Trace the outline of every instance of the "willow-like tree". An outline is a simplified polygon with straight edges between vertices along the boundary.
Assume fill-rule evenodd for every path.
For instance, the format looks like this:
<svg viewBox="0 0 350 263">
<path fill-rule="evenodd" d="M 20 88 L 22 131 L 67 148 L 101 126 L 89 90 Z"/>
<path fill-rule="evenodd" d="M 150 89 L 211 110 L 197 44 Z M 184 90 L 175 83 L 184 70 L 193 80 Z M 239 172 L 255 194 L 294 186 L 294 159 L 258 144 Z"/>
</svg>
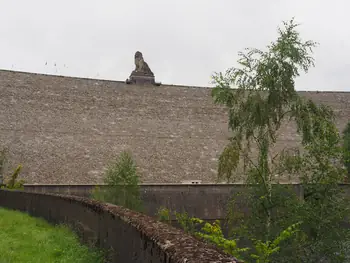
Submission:
<svg viewBox="0 0 350 263">
<path fill-rule="evenodd" d="M 219 159 L 218 176 L 232 182 L 237 178 L 237 168 L 242 164 L 246 182 L 250 185 L 254 185 L 254 190 L 250 192 L 249 207 L 253 216 L 240 221 L 240 228 L 245 230 L 244 234 L 252 239 L 271 240 L 283 229 L 292 224 L 301 222 L 301 234 L 297 236 L 298 240 L 292 244 L 287 245 L 294 250 L 281 249 L 284 255 L 275 260 L 279 262 L 319 262 L 324 259 L 341 261 L 343 241 L 347 238 L 339 225 L 349 211 L 344 206 L 343 197 L 339 195 L 338 183 L 343 180 L 344 170 L 340 162 L 342 152 L 339 148 L 339 133 L 335 126 L 333 110 L 324 105 L 317 105 L 312 101 L 299 96 L 295 89 L 295 80 L 302 72 L 306 73 L 315 64 L 311 55 L 317 43 L 313 41 L 303 41 L 296 29 L 298 25 L 291 20 L 278 29 L 278 39 L 267 46 L 267 50 L 249 49 L 239 54 L 238 67 L 229 68 L 225 73 L 218 73 L 213 76 L 216 87 L 211 91 L 215 102 L 227 106 L 229 113 L 228 125 L 232 133 L 229 143 L 225 148 Z M 287 122 L 294 122 L 296 126 L 295 135 L 299 134 L 302 139 L 300 147 L 291 149 L 285 148 L 282 152 L 276 153 L 275 146 L 278 140 L 278 131 Z M 282 176 L 292 176 L 304 185 L 305 201 L 300 203 L 298 196 L 279 191 L 282 187 L 275 184 Z M 251 146 L 257 149 L 254 153 Z M 334 242 L 330 244 L 332 237 Z"/>
</svg>

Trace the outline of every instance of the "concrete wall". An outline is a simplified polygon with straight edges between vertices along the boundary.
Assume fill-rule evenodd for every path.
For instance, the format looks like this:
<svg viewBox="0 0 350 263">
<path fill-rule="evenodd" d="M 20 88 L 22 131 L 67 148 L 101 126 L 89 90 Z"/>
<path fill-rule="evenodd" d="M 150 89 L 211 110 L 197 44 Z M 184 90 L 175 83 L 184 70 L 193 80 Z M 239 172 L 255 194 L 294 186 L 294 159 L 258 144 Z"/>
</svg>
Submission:
<svg viewBox="0 0 350 263">
<path fill-rule="evenodd" d="M 224 219 L 226 214 L 226 206 L 232 194 L 244 191 L 245 185 L 231 184 L 210 184 L 188 185 L 179 184 L 159 185 L 141 185 L 141 194 L 145 207 L 145 213 L 151 216 L 154 216 L 158 209 L 163 206 L 178 212 L 182 211 L 186 211 L 192 216 L 198 217 L 207 220 Z M 96 185 L 25 185 L 25 191 L 43 193 L 53 193 L 68 194 L 89 197 L 91 191 Z M 300 185 L 294 185 L 296 191 L 299 195 L 303 194 Z"/>
<path fill-rule="evenodd" d="M 131 150 L 137 162 L 143 183 L 179 183 L 183 180 L 201 180 L 207 183 L 212 183 L 216 180 L 217 159 L 228 141 L 227 110 L 213 103 L 210 88 L 163 85 L 159 87 L 127 85 L 123 82 L 53 76 L 0 70 L 0 147 L 8 146 L 10 153 L 11 169 L 20 163 L 24 165 L 21 176 L 28 183 L 54 184 L 61 183 L 72 184 L 101 183 L 106 165 L 123 150 Z M 336 111 L 338 128 L 342 129 L 349 119 L 350 111 L 350 92 L 299 92 L 302 96 L 313 99 L 316 103 L 325 103 Z M 287 123 L 282 126 L 279 140 L 276 146 L 276 152 L 289 146 L 295 147 L 300 139 L 297 135 L 294 123 Z"/>
<path fill-rule="evenodd" d="M 131 211 L 127 209 L 112 205 L 103 204 L 81 197 L 23 192 L 0 190 L 0 206 L 11 209 L 27 212 L 33 216 L 43 218 L 54 224 L 64 223 L 70 225 L 82 237 L 83 241 L 91 243 L 109 252 L 108 257 L 108 262 L 126 263 L 131 262 L 175 263 L 186 262 L 191 263 L 222 262 L 233 263 L 237 261 L 210 246 L 186 234 L 180 230 L 156 221 L 148 216 Z"/>
<path fill-rule="evenodd" d="M 154 216 L 159 208 L 163 206 L 176 211 L 185 211 L 194 216 L 204 219 L 215 219 L 224 218 L 226 204 L 233 191 L 238 191 L 242 187 L 238 186 L 234 188 L 230 185 L 189 185 L 176 184 L 172 185 L 141 185 L 141 196 L 145 206 L 145 213 L 151 216 Z M 56 193 L 73 195 L 89 197 L 91 192 L 95 185 L 25 185 L 25 191 L 41 193 Z"/>
</svg>

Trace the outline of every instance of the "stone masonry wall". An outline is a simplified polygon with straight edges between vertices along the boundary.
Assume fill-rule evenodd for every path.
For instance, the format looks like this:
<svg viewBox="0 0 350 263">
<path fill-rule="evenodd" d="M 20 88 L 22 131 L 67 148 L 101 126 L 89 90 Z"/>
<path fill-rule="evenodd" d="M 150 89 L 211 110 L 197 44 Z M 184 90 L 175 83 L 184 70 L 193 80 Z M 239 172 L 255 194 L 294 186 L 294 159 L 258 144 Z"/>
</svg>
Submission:
<svg viewBox="0 0 350 263">
<path fill-rule="evenodd" d="M 81 237 L 84 242 L 95 245 L 108 252 L 108 263 L 120 262 L 127 263 L 131 262 L 176 263 L 184 262 L 193 263 L 220 262 L 235 263 L 234 258 L 230 257 L 211 246 L 204 243 L 186 234 L 180 230 L 163 223 L 157 221 L 145 215 L 134 212 L 124 208 L 112 205 L 104 204 L 80 197 L 22 192 L 16 191 L 0 190 L 0 206 L 6 208 L 13 209 L 28 213 L 33 216 L 43 218 L 54 224 L 64 223 L 70 225 Z"/>
<path fill-rule="evenodd" d="M 226 219 L 227 204 L 234 193 L 245 192 L 245 185 L 231 184 L 223 184 L 219 185 L 211 184 L 189 185 L 174 184 L 172 185 L 140 185 L 141 196 L 144 206 L 145 211 L 144 212 L 150 216 L 154 217 L 160 207 L 165 207 L 174 211 L 181 212 L 186 211 L 190 216 L 194 216 L 206 220 Z M 57 193 L 65 195 L 75 195 L 79 196 L 90 197 L 91 190 L 96 186 L 93 185 L 25 185 L 24 191 L 40 193 Z M 294 185 L 294 189 L 301 198 L 303 193 L 301 185 Z"/>
<path fill-rule="evenodd" d="M 10 151 L 11 169 L 19 163 L 23 164 L 22 178 L 28 183 L 53 184 L 57 183 L 74 184 L 94 184 L 101 183 L 104 170 L 107 164 L 123 150 L 131 150 L 138 164 L 143 183 L 179 183 L 183 180 L 201 180 L 210 184 L 216 180 L 217 158 L 228 141 L 227 113 L 224 108 L 213 104 L 210 88 L 201 88 L 164 85 L 158 87 L 127 85 L 123 82 L 53 76 L 0 70 L 0 147 L 8 147 Z M 350 116 L 350 92 L 300 92 L 304 96 L 310 98 L 317 102 L 325 103 L 333 107 L 338 116 L 337 123 L 339 128 L 343 129 Z M 295 126 L 286 122 L 281 133 L 281 138 L 276 148 L 278 150 L 286 146 L 295 146 L 299 138 L 295 134 Z"/>
</svg>

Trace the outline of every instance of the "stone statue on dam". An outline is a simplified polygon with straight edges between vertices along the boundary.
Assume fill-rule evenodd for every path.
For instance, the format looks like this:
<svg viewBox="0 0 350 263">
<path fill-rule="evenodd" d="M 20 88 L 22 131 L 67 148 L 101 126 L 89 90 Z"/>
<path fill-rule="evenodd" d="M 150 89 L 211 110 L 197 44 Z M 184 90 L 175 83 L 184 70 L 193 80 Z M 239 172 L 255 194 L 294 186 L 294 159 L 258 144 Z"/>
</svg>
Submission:
<svg viewBox="0 0 350 263">
<path fill-rule="evenodd" d="M 137 74 L 142 74 L 152 76 L 154 76 L 153 72 L 151 70 L 146 62 L 144 61 L 143 56 L 141 52 L 137 51 L 135 54 L 135 60 L 134 58 L 135 65 L 135 69 L 132 74 L 134 73 Z"/>
<path fill-rule="evenodd" d="M 156 83 L 154 74 L 151 70 L 147 63 L 144 59 L 142 53 L 139 51 L 137 51 L 134 56 L 135 70 L 133 70 L 130 76 L 126 81 L 127 84 L 132 84 L 145 85 L 149 84 L 154 85 L 160 85 L 160 83 Z"/>
</svg>

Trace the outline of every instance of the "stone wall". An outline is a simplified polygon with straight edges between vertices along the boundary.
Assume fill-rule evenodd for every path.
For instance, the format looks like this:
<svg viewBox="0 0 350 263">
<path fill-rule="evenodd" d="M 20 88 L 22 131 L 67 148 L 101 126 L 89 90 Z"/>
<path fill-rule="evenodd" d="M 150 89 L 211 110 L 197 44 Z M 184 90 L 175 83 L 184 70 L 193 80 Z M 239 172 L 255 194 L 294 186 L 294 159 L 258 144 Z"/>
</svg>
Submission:
<svg viewBox="0 0 350 263">
<path fill-rule="evenodd" d="M 27 183 L 65 183 L 70 184 L 101 183 L 106 165 L 123 150 L 131 150 L 138 164 L 142 182 L 147 183 L 177 183 L 189 179 L 197 179 L 209 182 L 215 180 L 216 158 L 226 143 L 227 135 L 227 127 L 224 109 L 213 105 L 209 88 L 194 88 L 162 85 L 161 87 L 128 85 L 123 82 L 53 76 L 7 71 L 0 71 L 0 147 L 7 146 L 10 151 L 11 168 L 19 163 L 23 164 L 23 177 Z"/>
<path fill-rule="evenodd" d="M 162 206 L 177 211 L 177 212 L 186 211 L 191 215 L 204 219 L 218 219 L 224 217 L 226 204 L 231 193 L 240 189 L 239 185 L 233 189 L 230 185 L 175 185 L 141 185 L 141 196 L 145 206 L 145 213 L 151 216 L 155 215 L 158 209 Z M 94 185 L 25 185 L 25 191 L 41 193 L 56 193 L 90 197 L 91 190 L 96 186 Z"/>
<path fill-rule="evenodd" d="M 228 141 L 227 113 L 225 108 L 214 105 L 211 95 L 211 88 L 205 88 L 164 85 L 159 87 L 128 85 L 123 82 L 55 76 L 0 70 L 0 147 L 7 146 L 10 151 L 11 169 L 20 163 L 24 165 L 21 176 L 29 183 L 57 184 L 61 183 L 72 184 L 97 184 L 102 182 L 103 173 L 107 164 L 123 150 L 131 150 L 137 162 L 143 183 L 179 183 L 183 180 L 200 180 L 204 183 L 212 183 L 216 180 L 217 158 Z M 313 99 L 316 103 L 325 103 L 336 111 L 338 128 L 342 129 L 350 117 L 350 92 L 299 92 L 303 96 Z M 276 149 L 280 150 L 286 146 L 295 146 L 300 139 L 295 133 L 295 126 L 288 122 L 283 127 Z"/>
<path fill-rule="evenodd" d="M 177 263 L 184 262 L 193 263 L 216 262 L 236 262 L 234 259 L 217 250 L 213 247 L 197 240 L 180 230 L 157 221 L 145 215 L 137 213 L 121 207 L 100 203 L 81 197 L 13 191 L 0 190 L 0 206 L 6 208 L 13 209 L 28 213 L 33 216 L 43 218 L 54 224 L 65 223 L 72 227 L 81 237 L 83 241 L 95 245 L 108 252 L 108 262 L 121 262 L 126 263 L 130 262 Z"/>
<path fill-rule="evenodd" d="M 154 184 L 152 185 L 141 185 L 141 195 L 145 208 L 145 213 L 151 216 L 155 216 L 156 212 L 161 206 L 166 207 L 175 211 L 180 212 L 186 211 L 190 215 L 206 220 L 224 219 L 226 214 L 227 203 L 232 194 L 244 191 L 245 185 L 231 184 L 206 184 L 194 185 L 172 184 L 165 185 L 159 184 Z M 75 195 L 89 197 L 91 191 L 96 185 L 25 185 L 25 191 L 41 193 L 55 193 Z M 296 191 L 301 197 L 302 193 L 302 189 L 300 185 L 294 185 Z"/>
</svg>

